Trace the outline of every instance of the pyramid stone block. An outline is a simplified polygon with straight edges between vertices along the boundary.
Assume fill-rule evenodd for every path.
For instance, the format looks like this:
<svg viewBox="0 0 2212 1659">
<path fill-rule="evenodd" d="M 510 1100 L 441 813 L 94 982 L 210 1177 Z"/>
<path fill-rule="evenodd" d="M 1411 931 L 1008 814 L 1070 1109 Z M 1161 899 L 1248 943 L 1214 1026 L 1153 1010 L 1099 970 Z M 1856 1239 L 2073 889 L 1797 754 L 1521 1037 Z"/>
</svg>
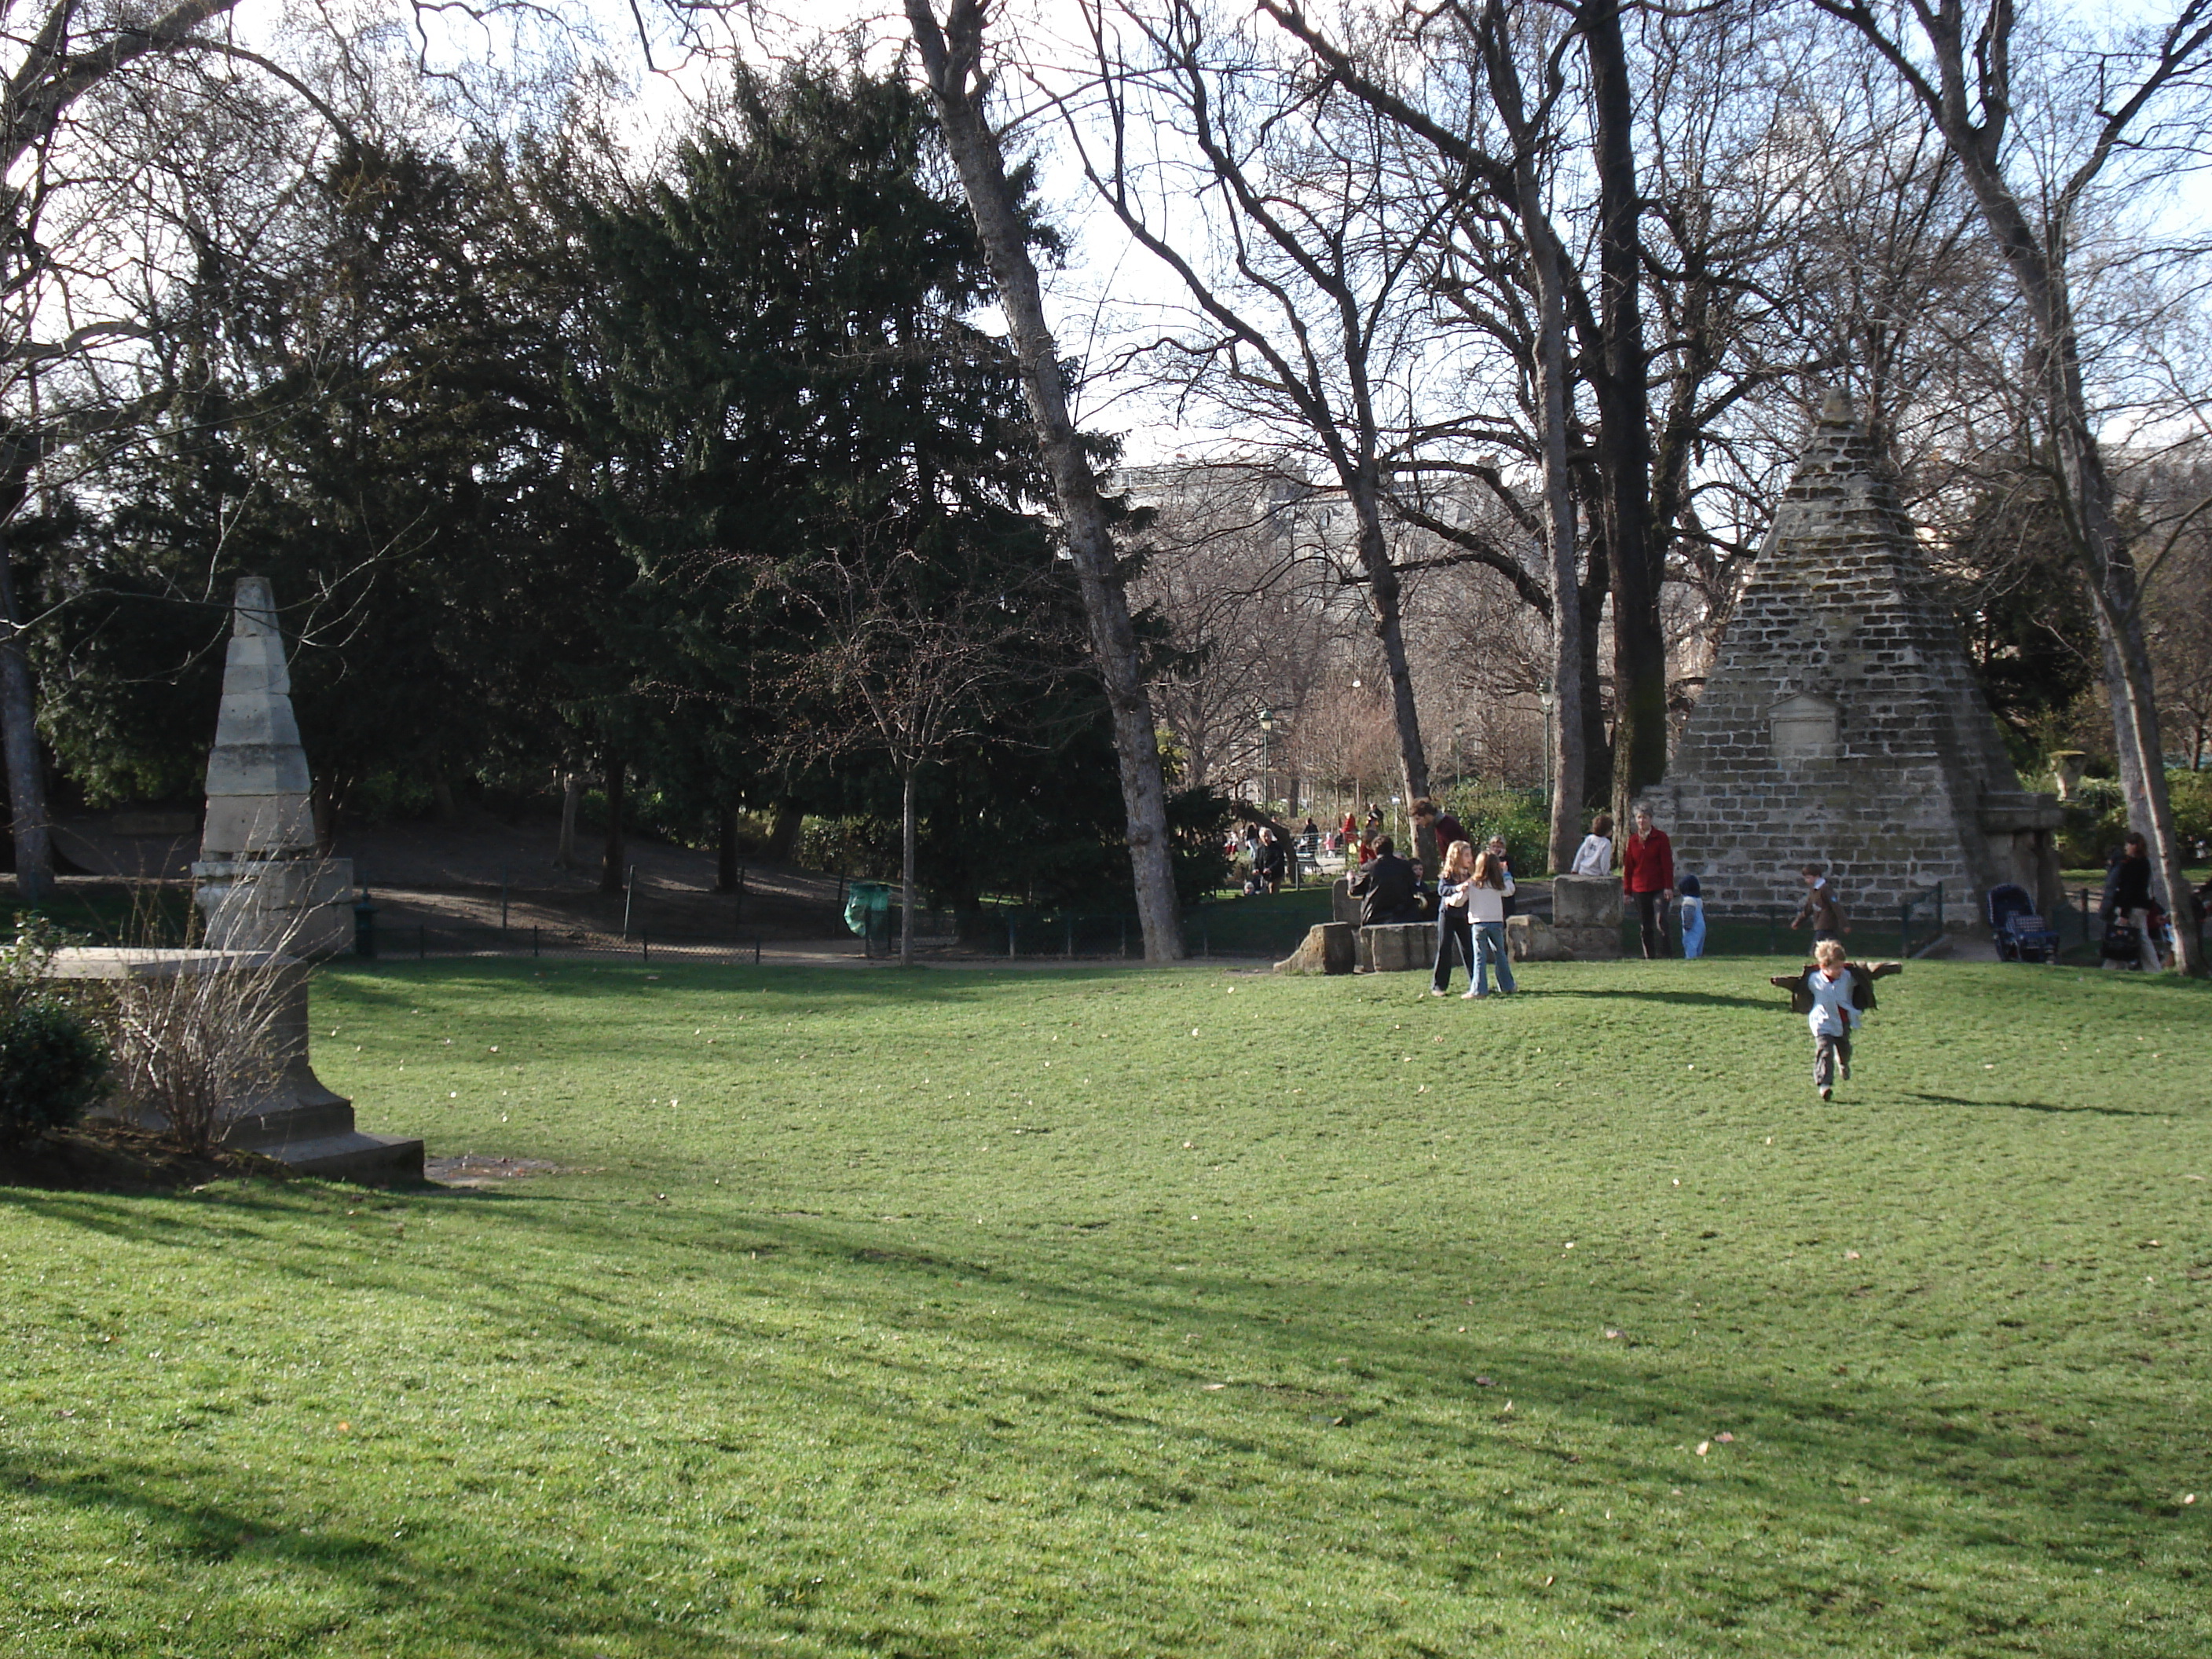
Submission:
<svg viewBox="0 0 2212 1659">
<path fill-rule="evenodd" d="M 1916 530 L 1903 511 L 1885 459 L 1839 394 L 1831 393 L 1718 644 L 1713 671 L 1681 736 L 1664 783 L 1639 799 L 1672 836 L 1678 871 L 1699 876 L 1708 906 L 1720 912 L 1796 905 L 1803 893 L 1797 871 L 1808 862 L 1828 867 L 1850 915 L 1863 922 L 1895 918 L 1899 905 L 1942 882 L 1951 916 L 1972 916 L 1979 894 L 2002 882 L 2019 883 L 2049 912 L 2058 898 L 2056 798 L 2023 791 L 1948 610 L 1933 592 Z"/>
</svg>

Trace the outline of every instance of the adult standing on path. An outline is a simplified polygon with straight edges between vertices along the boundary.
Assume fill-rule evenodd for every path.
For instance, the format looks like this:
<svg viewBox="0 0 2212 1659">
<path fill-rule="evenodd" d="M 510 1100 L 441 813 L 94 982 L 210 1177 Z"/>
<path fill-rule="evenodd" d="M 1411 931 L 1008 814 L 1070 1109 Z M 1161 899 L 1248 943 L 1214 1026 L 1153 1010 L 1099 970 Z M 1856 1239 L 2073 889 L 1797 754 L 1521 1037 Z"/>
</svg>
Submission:
<svg viewBox="0 0 2212 1659">
<path fill-rule="evenodd" d="M 1445 855 L 1453 843 L 1465 838 L 1464 830 L 1454 814 L 1439 808 L 1432 800 L 1425 797 L 1417 799 L 1411 809 L 1415 829 L 1413 855 L 1425 874 L 1440 871 Z"/>
<path fill-rule="evenodd" d="M 1273 826 L 1264 826 L 1261 829 L 1259 843 L 1255 854 L 1254 875 L 1267 893 L 1272 895 L 1278 892 L 1286 875 L 1287 849 L 1277 836 Z"/>
<path fill-rule="evenodd" d="M 2154 903 L 2151 890 L 2151 868 L 2147 854 L 2147 842 L 2142 835 L 2133 833 L 2126 838 L 2120 855 L 2107 875 L 2104 909 L 2106 921 L 2119 918 L 2136 927 L 2138 942 L 2138 965 L 2145 971 L 2159 972 L 2164 966 L 2153 936 L 2150 916 Z M 2103 965 L 2108 969 L 2120 965 L 2107 957 Z"/>
<path fill-rule="evenodd" d="M 1668 955 L 1664 915 L 1674 879 L 1671 843 L 1666 833 L 1655 827 L 1650 810 L 1639 806 L 1633 814 L 1634 830 L 1623 849 L 1623 889 L 1637 907 L 1642 950 L 1645 959 L 1662 959 Z"/>
</svg>

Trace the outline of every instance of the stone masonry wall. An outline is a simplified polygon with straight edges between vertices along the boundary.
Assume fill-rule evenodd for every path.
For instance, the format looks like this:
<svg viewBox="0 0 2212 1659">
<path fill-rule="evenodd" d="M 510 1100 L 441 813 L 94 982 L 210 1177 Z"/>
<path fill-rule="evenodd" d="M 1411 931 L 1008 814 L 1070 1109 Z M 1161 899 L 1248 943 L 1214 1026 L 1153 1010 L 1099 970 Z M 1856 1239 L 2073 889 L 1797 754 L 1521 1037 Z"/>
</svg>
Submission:
<svg viewBox="0 0 2212 1659">
<path fill-rule="evenodd" d="M 1969 912 L 1979 891 L 2014 876 L 2008 849 L 1981 829 L 1984 808 L 2000 800 L 2032 811 L 1947 611 L 1933 598 L 1915 529 L 1901 510 L 1883 459 L 1839 398 L 1831 396 L 1718 647 L 1714 669 L 1671 761 L 1667 782 L 1643 799 L 1673 839 L 1678 872 L 1698 875 L 1708 903 L 1719 911 L 1799 902 L 1799 866 L 1816 861 L 1833 871 L 1841 898 L 1854 919 L 1894 918 L 1899 901 L 1943 881 L 1951 913 Z"/>
</svg>

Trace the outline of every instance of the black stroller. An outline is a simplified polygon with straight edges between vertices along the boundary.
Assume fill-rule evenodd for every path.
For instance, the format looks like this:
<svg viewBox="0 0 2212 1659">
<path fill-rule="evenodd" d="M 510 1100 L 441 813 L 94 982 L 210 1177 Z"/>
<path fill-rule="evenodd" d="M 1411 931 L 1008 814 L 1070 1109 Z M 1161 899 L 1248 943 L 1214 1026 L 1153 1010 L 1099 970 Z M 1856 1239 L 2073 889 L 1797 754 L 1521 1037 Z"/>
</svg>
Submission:
<svg viewBox="0 0 2212 1659">
<path fill-rule="evenodd" d="M 2034 908 L 2033 897 L 2017 884 L 2006 884 L 1990 890 L 1984 904 L 1999 960 L 2057 964 L 2061 942 L 2059 935 Z"/>
</svg>

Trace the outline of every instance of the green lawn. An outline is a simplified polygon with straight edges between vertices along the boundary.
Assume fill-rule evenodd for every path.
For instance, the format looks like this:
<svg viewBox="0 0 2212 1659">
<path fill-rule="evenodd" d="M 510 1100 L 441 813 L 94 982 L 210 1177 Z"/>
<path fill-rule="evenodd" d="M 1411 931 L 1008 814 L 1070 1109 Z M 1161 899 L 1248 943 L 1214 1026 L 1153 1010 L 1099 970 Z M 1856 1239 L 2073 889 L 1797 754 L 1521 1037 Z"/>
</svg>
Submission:
<svg viewBox="0 0 2212 1659">
<path fill-rule="evenodd" d="M 2212 987 L 2094 972 L 1919 963 L 1887 982 L 1853 1084 L 1823 1108 L 1805 1081 L 1809 1042 L 1752 961 L 1531 966 L 1521 997 L 1483 1008 L 1424 998 L 1419 976 L 1289 981 L 1221 971 L 815 972 L 440 963 L 332 970 L 318 990 L 318 1066 L 375 1127 L 570 1170 L 482 1194 L 244 1182 L 154 1199 L 0 1192 L 8 1312 L 0 1366 L 0 1653 L 31 1655 L 1893 1655 L 2191 1656 L 2211 1650 Z"/>
</svg>

